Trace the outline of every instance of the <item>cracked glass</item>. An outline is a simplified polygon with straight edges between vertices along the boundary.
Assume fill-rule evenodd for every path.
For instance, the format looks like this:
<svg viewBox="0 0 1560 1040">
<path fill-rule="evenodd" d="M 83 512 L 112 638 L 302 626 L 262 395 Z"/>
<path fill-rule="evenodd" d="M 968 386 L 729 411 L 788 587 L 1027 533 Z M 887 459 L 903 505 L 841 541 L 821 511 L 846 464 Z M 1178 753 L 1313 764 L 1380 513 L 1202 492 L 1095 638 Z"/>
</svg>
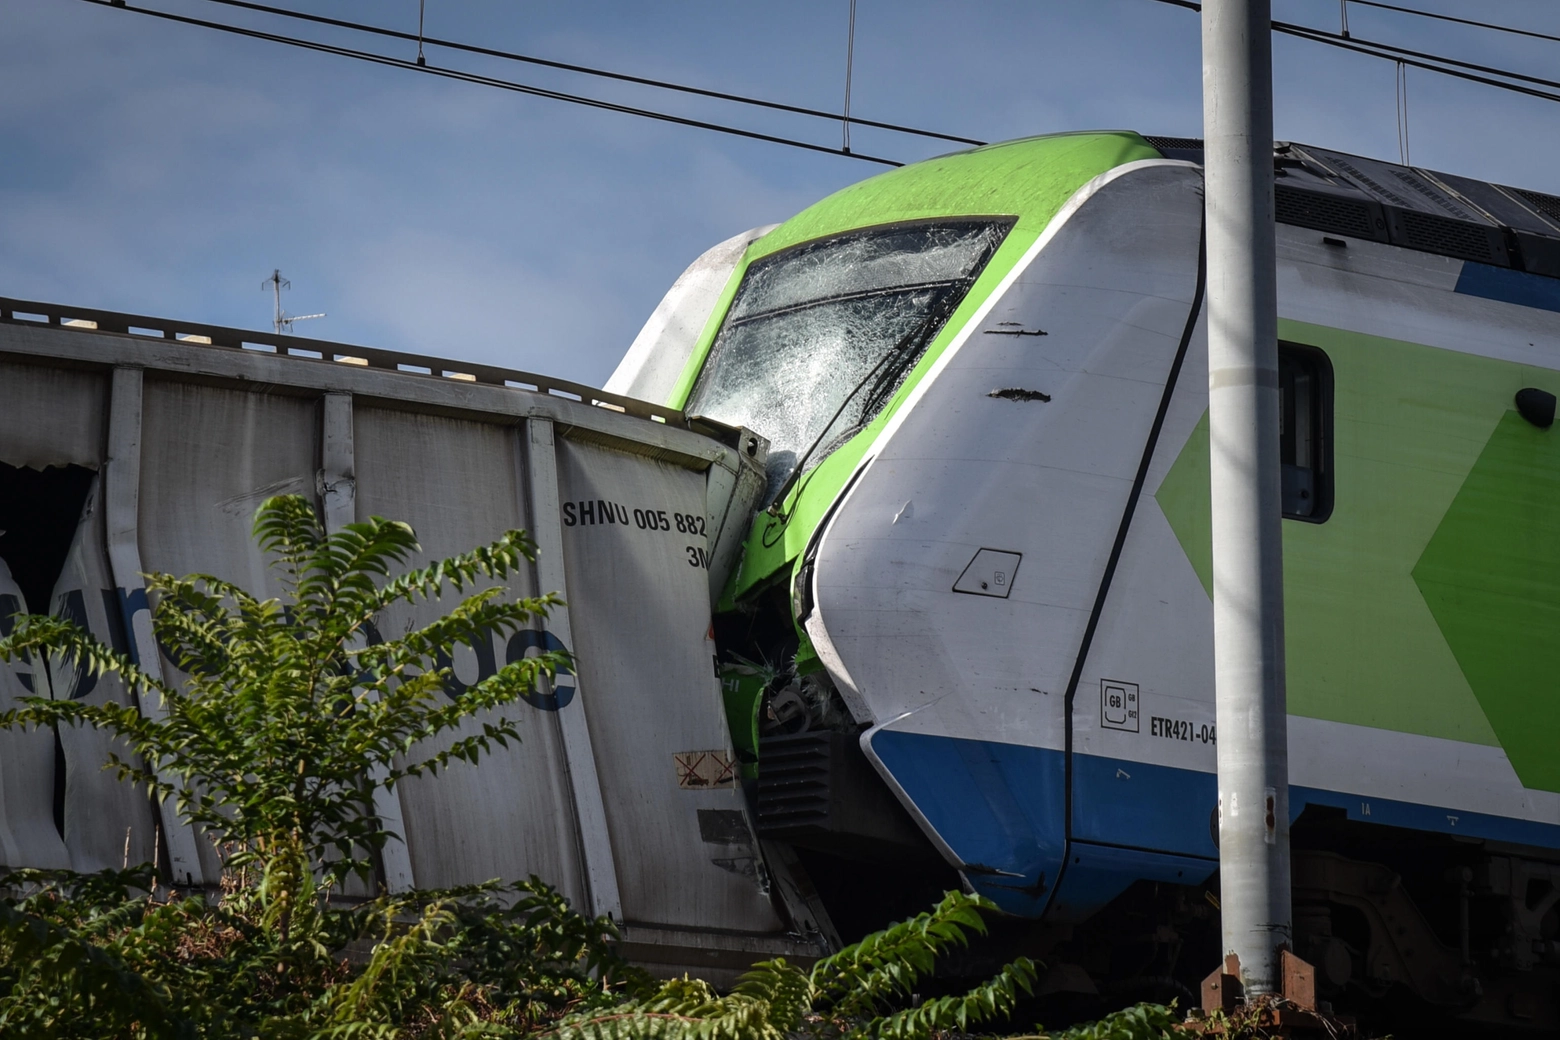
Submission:
<svg viewBox="0 0 1560 1040">
<path fill-rule="evenodd" d="M 902 383 L 1012 227 L 1011 220 L 982 219 L 945 221 L 862 230 L 801 246 L 758 260 L 748 267 L 687 403 L 686 412 L 753 429 L 770 440 L 767 501 L 773 499 L 795 473 L 815 465 L 877 415 Z"/>
</svg>

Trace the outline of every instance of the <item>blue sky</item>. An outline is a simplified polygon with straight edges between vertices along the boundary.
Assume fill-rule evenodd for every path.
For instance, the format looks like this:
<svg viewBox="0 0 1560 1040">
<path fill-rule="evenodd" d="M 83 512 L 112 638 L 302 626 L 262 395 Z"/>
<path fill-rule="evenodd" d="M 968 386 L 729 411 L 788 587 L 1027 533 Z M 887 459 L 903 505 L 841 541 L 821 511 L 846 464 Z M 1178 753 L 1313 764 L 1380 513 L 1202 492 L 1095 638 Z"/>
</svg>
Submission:
<svg viewBox="0 0 1560 1040">
<path fill-rule="evenodd" d="M 738 231 L 778 220 L 879 168 L 861 162 L 736 139 L 171 24 L 74 0 L 2 0 L 0 21 L 0 295 L 268 329 L 271 303 L 260 282 L 277 266 L 294 284 L 283 300 L 292 313 L 329 312 L 298 331 L 324 338 L 490 363 L 600 384 L 677 273 L 707 246 Z M 1195 137 L 1202 124 L 1197 16 L 1145 0 L 943 2 L 858 0 L 853 112 L 993 140 L 1061 130 L 1116 127 Z M 843 90 L 847 0 L 792 0 L 787 4 L 428 1 L 427 34 L 837 111 Z M 1560 193 L 1560 105 L 1409 70 L 1411 143 L 1414 164 Z M 1398 157 L 1393 65 L 1282 37 L 1275 42 L 1276 136 L 1391 159 Z M 1351 7 L 1353 34 L 1543 75 L 1559 66 L 1560 46 Z M 430 61 L 834 145 L 839 126 L 742 110 L 430 49 Z M 417 0 L 273 0 L 274 4 L 415 31 Z M 1410 6 L 1463 13 L 1560 34 L 1560 4 L 1401 0 Z M 150 6 L 338 42 L 347 38 L 194 0 L 131 0 Z M 932 142 L 855 129 L 855 149 L 910 161 L 946 150 Z M 1336 29 L 1336 0 L 1275 0 L 1275 17 Z M 412 49 L 385 40 L 373 46 L 408 57 Z"/>
</svg>

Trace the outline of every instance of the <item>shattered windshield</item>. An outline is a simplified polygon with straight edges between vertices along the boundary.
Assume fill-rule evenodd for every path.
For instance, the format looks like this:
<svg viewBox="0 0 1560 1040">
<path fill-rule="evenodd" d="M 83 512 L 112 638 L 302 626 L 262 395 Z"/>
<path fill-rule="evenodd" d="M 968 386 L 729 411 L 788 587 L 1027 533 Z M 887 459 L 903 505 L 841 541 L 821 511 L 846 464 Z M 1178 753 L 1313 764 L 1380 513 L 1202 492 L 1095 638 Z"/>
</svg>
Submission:
<svg viewBox="0 0 1560 1040">
<path fill-rule="evenodd" d="M 686 412 L 753 429 L 770 440 L 768 499 L 772 499 L 796 468 L 813 465 L 872 419 L 890 399 L 1007 234 L 1012 221 L 983 219 L 905 225 L 854 232 L 766 257 L 749 266 L 688 401 Z"/>
</svg>

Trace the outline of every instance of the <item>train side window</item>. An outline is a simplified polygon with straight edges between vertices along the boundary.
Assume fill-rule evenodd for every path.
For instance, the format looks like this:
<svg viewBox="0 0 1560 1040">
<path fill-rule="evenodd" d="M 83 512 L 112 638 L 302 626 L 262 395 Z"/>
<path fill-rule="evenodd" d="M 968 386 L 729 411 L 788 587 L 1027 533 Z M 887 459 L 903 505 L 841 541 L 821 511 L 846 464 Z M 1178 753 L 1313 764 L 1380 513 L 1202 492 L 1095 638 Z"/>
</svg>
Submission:
<svg viewBox="0 0 1560 1040">
<path fill-rule="evenodd" d="M 1327 521 L 1333 506 L 1332 455 L 1332 367 L 1325 353 L 1316 348 L 1292 343 L 1279 343 L 1282 509 L 1284 518 L 1319 523 Z"/>
</svg>

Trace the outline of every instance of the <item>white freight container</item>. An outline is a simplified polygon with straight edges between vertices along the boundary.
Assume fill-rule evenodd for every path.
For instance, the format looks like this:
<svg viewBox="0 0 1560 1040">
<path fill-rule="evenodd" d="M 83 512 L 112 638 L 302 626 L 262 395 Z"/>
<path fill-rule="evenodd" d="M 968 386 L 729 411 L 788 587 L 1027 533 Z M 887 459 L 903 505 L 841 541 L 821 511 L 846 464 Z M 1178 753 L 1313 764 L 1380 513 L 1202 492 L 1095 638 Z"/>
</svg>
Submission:
<svg viewBox="0 0 1560 1040">
<path fill-rule="evenodd" d="M 375 514 L 410 522 L 430 560 L 490 541 L 509 528 L 527 528 L 540 546 L 536 568 L 508 583 L 517 596 L 559 590 L 569 602 L 541 629 L 458 653 L 452 694 L 533 647 L 564 645 L 576 655 L 578 673 L 512 710 L 524 742 L 402 786 L 378 806 L 386 823 L 406 837 L 383 855 L 382 879 L 392 890 L 540 876 L 584 909 L 620 920 L 629 954 L 661 969 L 719 976 L 762 955 L 817 956 L 820 928 L 779 859 L 766 863 L 750 824 L 721 703 L 710 625 L 711 598 L 734 563 L 763 482 L 764 441 L 748 431 L 691 423 L 676 411 L 533 375 L 304 339 L 0 299 L 0 616 L 24 608 L 67 614 L 166 677 L 178 677 L 151 637 L 142 572 L 208 573 L 272 595 L 280 592 L 250 536 L 251 517 L 265 497 L 288 492 L 313 497 L 330 528 Z M 212 885 L 219 866 L 210 844 L 100 768 L 110 743 L 96 732 L 0 732 L 0 853 L 6 866 L 112 867 L 151 859 L 158 827 L 177 884 Z M 28 693 L 129 700 L 122 684 L 35 661 L 0 669 L 0 708 Z M 384 631 L 427 622 L 447 605 L 402 606 L 378 620 Z"/>
</svg>

